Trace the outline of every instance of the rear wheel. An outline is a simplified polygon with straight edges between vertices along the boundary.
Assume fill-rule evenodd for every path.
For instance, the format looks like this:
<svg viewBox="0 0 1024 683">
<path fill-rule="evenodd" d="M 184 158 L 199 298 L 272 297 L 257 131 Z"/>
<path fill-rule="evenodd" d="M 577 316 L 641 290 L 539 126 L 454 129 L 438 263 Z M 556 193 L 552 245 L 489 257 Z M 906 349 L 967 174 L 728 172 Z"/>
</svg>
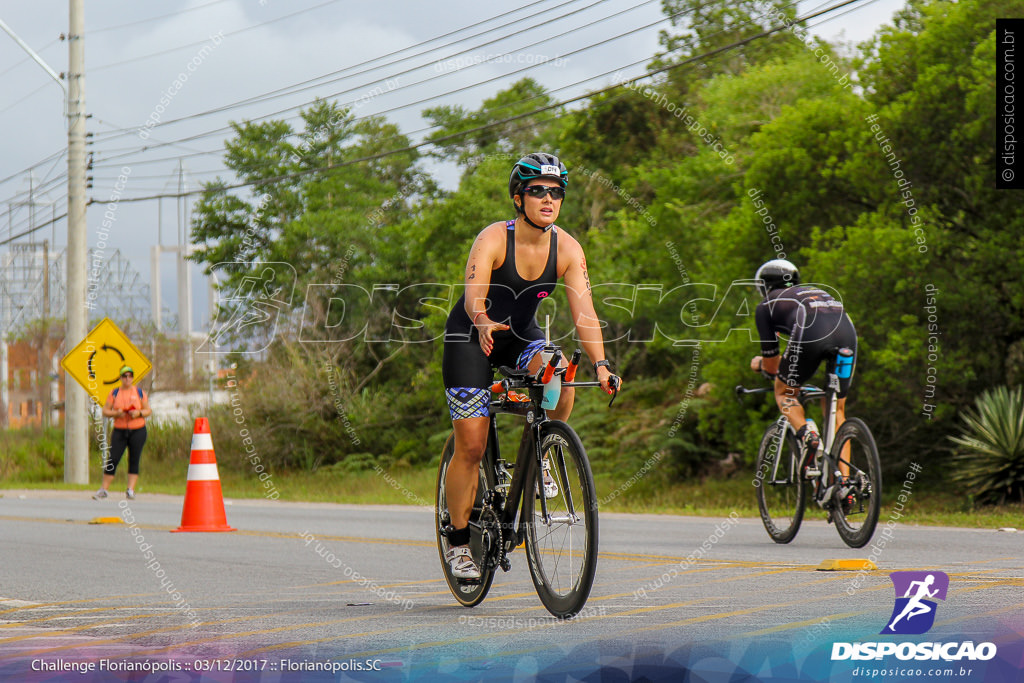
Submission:
<svg viewBox="0 0 1024 683">
<path fill-rule="evenodd" d="M 760 514 L 767 533 L 777 544 L 789 543 L 798 533 L 804 513 L 807 491 L 800 467 L 800 456 L 801 450 L 795 437 L 789 430 L 787 421 L 780 419 L 767 429 L 762 439 L 756 461 L 756 472 L 754 481 Z"/>
<path fill-rule="evenodd" d="M 527 550 L 531 575 L 541 601 L 552 614 L 560 618 L 568 618 L 578 613 L 587 601 L 596 573 L 598 537 L 598 519 L 597 502 L 591 469 L 580 439 L 574 431 L 563 422 L 551 421 L 544 428 L 541 444 L 542 453 L 550 464 L 550 473 L 558 485 L 558 495 L 546 500 L 548 517 L 544 518 L 537 490 L 542 478 L 542 472 L 536 472 L 524 489 Z"/>
<path fill-rule="evenodd" d="M 484 539 L 476 523 L 480 518 L 484 493 L 488 488 L 493 488 L 493 474 L 487 472 L 486 464 L 488 460 L 486 456 L 481 463 L 477 493 L 470 519 L 471 536 L 469 546 L 481 572 L 480 580 L 472 583 L 468 583 L 453 576 L 445 556 L 449 547 L 447 539 L 440 531 L 451 522 L 445 491 L 445 480 L 448 468 L 454 453 L 454 432 L 445 442 L 442 452 L 437 481 L 435 510 L 437 546 L 443 573 L 450 590 L 458 602 L 465 606 L 470 607 L 477 605 L 485 598 L 493 581 L 495 568 L 487 566 L 484 550 Z"/>
<path fill-rule="evenodd" d="M 846 544 L 853 548 L 861 548 L 869 542 L 876 527 L 880 512 L 882 487 L 881 482 L 881 466 L 876 444 L 866 424 L 858 418 L 848 418 L 837 431 L 832 457 L 839 463 L 840 471 L 848 471 L 841 486 L 835 488 L 833 517 L 838 532 Z"/>
</svg>

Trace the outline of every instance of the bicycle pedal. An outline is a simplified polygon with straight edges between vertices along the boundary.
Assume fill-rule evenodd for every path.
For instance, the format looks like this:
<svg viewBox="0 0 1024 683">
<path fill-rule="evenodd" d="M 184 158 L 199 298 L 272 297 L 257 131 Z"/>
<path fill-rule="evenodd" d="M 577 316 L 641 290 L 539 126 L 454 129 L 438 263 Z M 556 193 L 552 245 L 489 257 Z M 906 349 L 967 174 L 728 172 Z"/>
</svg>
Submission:
<svg viewBox="0 0 1024 683">
<path fill-rule="evenodd" d="M 456 582 L 461 586 L 479 586 L 482 582 L 480 578 L 473 579 L 469 578 L 456 578 Z"/>
<path fill-rule="evenodd" d="M 816 468 L 811 468 L 809 467 L 805 469 L 805 479 L 813 479 L 819 477 L 821 474 L 821 470 Z"/>
<path fill-rule="evenodd" d="M 511 567 L 511 561 L 507 558 L 502 558 L 500 562 L 500 566 L 503 571 L 506 572 L 510 571 Z"/>
</svg>

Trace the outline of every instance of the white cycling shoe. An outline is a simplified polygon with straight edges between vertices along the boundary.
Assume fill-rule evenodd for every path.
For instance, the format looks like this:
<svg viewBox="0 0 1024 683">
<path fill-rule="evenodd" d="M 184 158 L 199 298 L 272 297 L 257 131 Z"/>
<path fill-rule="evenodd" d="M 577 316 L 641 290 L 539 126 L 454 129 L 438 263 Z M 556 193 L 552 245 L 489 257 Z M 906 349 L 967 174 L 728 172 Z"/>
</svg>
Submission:
<svg viewBox="0 0 1024 683">
<path fill-rule="evenodd" d="M 467 545 L 450 547 L 445 555 L 445 560 L 449 563 L 451 574 L 458 579 L 479 579 L 481 575 L 479 568 L 473 559 L 471 552 Z"/>
</svg>

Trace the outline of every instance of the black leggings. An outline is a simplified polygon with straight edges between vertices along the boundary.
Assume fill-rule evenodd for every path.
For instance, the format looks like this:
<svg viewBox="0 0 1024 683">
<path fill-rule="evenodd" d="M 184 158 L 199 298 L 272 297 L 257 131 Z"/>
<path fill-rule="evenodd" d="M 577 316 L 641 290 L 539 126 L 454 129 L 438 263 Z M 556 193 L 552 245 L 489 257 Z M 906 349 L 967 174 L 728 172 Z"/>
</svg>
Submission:
<svg viewBox="0 0 1024 683">
<path fill-rule="evenodd" d="M 111 438 L 109 456 L 104 468 L 105 473 L 113 476 L 127 446 L 129 452 L 129 474 L 138 475 L 142 451 L 147 437 L 146 426 L 136 429 L 114 429 Z"/>
</svg>

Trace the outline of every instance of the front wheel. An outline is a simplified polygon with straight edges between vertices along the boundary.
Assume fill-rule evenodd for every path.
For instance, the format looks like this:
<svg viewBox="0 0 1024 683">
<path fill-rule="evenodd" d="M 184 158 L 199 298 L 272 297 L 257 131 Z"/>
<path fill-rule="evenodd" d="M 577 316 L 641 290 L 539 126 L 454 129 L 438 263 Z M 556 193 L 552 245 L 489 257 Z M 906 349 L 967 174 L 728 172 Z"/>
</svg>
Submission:
<svg viewBox="0 0 1024 683">
<path fill-rule="evenodd" d="M 782 544 L 789 543 L 798 533 L 803 518 L 808 488 L 805 483 L 800 466 L 800 456 L 801 450 L 795 437 L 788 428 L 788 422 L 781 417 L 765 431 L 757 456 L 754 484 L 756 489 L 759 511 L 766 530 L 774 542 Z"/>
<path fill-rule="evenodd" d="M 470 523 L 471 537 L 469 545 L 475 560 L 480 568 L 481 576 L 477 582 L 468 583 L 453 576 L 445 556 L 449 547 L 447 539 L 440 530 L 451 522 L 447 502 L 445 484 L 448 467 L 454 454 L 454 432 L 445 442 L 442 452 L 437 481 L 436 494 L 435 519 L 437 546 L 443 573 L 450 590 L 458 602 L 467 607 L 472 607 L 483 601 L 487 594 L 494 578 L 495 566 L 487 567 L 484 550 L 485 540 L 474 524 Z M 493 477 L 487 476 L 486 457 L 481 464 L 476 497 L 470 521 L 479 521 L 484 492 L 489 488 L 488 484 Z"/>
<path fill-rule="evenodd" d="M 880 514 L 882 489 L 880 460 L 873 436 L 865 423 L 858 418 L 848 418 L 837 431 L 832 455 L 844 477 L 842 485 L 835 488 L 835 495 L 833 515 L 837 530 L 844 542 L 852 548 L 861 548 L 869 542 L 875 529 Z"/>
<path fill-rule="evenodd" d="M 543 473 L 535 472 L 536 477 L 528 478 L 524 489 L 527 551 L 531 575 L 541 601 L 552 614 L 560 618 L 570 618 L 579 612 L 587 601 L 596 575 L 598 536 L 598 514 L 596 494 L 589 462 L 579 438 L 572 428 L 559 420 L 546 423 L 541 442 L 541 452 L 550 464 L 550 472 L 558 486 L 558 495 L 546 500 L 548 516 L 544 518 L 538 494 Z"/>
</svg>

